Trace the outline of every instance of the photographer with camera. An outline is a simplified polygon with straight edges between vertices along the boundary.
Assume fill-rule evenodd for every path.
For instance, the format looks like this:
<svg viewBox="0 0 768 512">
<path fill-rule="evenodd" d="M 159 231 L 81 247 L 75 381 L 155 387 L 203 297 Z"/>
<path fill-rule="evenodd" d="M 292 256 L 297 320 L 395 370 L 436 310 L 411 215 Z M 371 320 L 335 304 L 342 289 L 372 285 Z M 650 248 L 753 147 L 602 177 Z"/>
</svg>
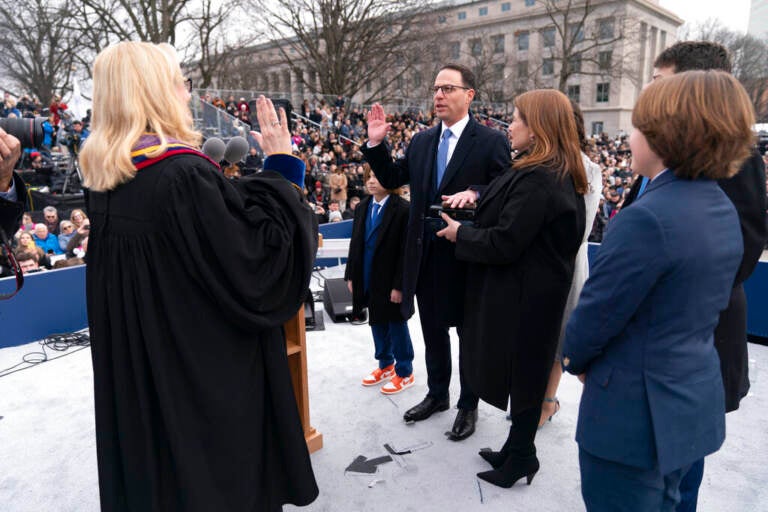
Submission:
<svg viewBox="0 0 768 512">
<path fill-rule="evenodd" d="M 21 154 L 21 145 L 18 139 L 4 131 L 0 127 L 0 277 L 5 277 L 14 273 L 14 265 L 11 256 L 11 246 L 10 241 L 18 228 L 20 223 L 22 214 L 27 205 L 26 201 L 25 186 L 20 177 L 12 171 Z M 22 280 L 18 278 L 19 270 L 17 267 L 17 289 L 21 287 Z"/>
</svg>

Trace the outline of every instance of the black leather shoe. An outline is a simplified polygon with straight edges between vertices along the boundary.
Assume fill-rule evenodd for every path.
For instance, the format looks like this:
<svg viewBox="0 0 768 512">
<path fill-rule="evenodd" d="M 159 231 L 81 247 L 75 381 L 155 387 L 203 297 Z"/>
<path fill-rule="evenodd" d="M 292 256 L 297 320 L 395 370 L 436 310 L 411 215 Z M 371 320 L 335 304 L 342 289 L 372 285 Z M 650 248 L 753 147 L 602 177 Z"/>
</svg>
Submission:
<svg viewBox="0 0 768 512">
<path fill-rule="evenodd" d="M 458 441 L 466 439 L 474 433 L 478 415 L 477 409 L 469 410 L 463 409 L 459 409 L 454 423 L 451 432 L 447 433 L 449 439 L 453 441 Z"/>
<path fill-rule="evenodd" d="M 403 417 L 406 422 L 422 421 L 430 417 L 433 413 L 443 411 L 449 409 L 449 398 L 439 400 L 428 395 L 424 399 L 424 400 L 407 411 L 406 412 Z"/>
</svg>

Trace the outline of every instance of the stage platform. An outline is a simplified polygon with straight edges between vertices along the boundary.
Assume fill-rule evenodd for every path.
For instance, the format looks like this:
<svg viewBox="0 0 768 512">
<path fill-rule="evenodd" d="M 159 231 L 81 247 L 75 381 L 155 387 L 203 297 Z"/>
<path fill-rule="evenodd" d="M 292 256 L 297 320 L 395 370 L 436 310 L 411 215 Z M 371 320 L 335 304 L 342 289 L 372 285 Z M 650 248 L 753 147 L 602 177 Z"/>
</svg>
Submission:
<svg viewBox="0 0 768 512">
<path fill-rule="evenodd" d="M 476 453 L 481 447 L 499 448 L 508 428 L 504 413 L 485 404 L 480 404 L 477 434 L 458 444 L 447 440 L 443 433 L 451 428 L 455 409 L 409 427 L 402 422 L 402 412 L 422 399 L 427 390 L 422 338 L 417 316 L 409 322 L 414 345 L 416 386 L 398 395 L 386 397 L 375 387 L 361 387 L 360 379 L 375 366 L 369 326 L 334 323 L 325 316 L 325 330 L 307 333 L 308 371 L 312 425 L 324 435 L 324 447 L 311 456 L 321 495 L 308 508 L 285 507 L 289 510 L 337 512 L 535 511 L 550 512 L 576 512 L 585 510 L 580 497 L 577 447 L 574 438 L 581 384 L 572 376 L 565 376 L 558 395 L 563 408 L 537 435 L 536 443 L 542 467 L 530 487 L 519 484 L 504 490 L 477 480 L 475 473 L 489 468 Z M 0 378 L 0 511 L 5 512 L 95 512 L 99 511 L 94 430 L 92 379 L 90 349 L 71 349 L 64 357 Z M 740 410 L 727 416 L 728 437 L 721 451 L 708 458 L 700 498 L 699 512 L 768 512 L 768 464 L 768 348 L 750 344 L 751 395 L 744 399 Z M 376 458 L 387 455 L 384 443 L 398 450 L 411 448 L 413 452 L 378 466 L 373 475 L 344 471 L 356 457 Z M 0 370 L 20 363 L 24 355 L 41 349 L 38 343 L 0 349 Z M 458 353 L 454 349 L 454 375 L 451 392 L 452 406 L 458 398 Z M 340 277 L 340 267 L 323 270 L 324 277 Z"/>
</svg>

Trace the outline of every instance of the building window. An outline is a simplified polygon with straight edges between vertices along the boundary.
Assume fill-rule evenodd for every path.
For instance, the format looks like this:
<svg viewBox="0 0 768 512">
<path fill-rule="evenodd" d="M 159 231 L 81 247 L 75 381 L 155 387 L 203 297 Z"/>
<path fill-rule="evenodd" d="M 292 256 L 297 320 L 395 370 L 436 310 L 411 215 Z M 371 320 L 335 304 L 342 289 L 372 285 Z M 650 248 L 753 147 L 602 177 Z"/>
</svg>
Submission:
<svg viewBox="0 0 768 512">
<path fill-rule="evenodd" d="M 458 12 L 458 20 L 465 20 L 466 18 L 466 12 L 464 11 L 460 11 L 462 12 Z"/>
<path fill-rule="evenodd" d="M 443 24 L 441 23 L 446 23 L 447 19 L 448 18 L 444 15 L 439 15 L 438 18 L 438 23 Z"/>
<path fill-rule="evenodd" d="M 576 103 L 580 103 L 580 85 L 569 85 L 567 88 L 567 95 L 570 100 Z"/>
<path fill-rule="evenodd" d="M 413 77 L 413 82 L 414 88 L 418 88 L 422 87 L 422 76 L 420 72 L 414 72 Z"/>
<path fill-rule="evenodd" d="M 511 11 L 511 4 L 510 2 L 506 2 L 501 4 L 501 12 L 507 12 Z"/>
<path fill-rule="evenodd" d="M 367 93 L 370 93 L 372 90 L 372 84 L 370 80 L 366 82 L 365 89 Z"/>
<path fill-rule="evenodd" d="M 577 54 L 570 57 L 568 61 L 571 72 L 576 73 L 581 73 L 582 69 L 582 59 L 581 54 Z"/>
<path fill-rule="evenodd" d="M 553 47 L 555 44 L 555 27 L 552 27 L 541 30 L 542 42 L 542 46 L 546 48 L 547 47 Z"/>
<path fill-rule="evenodd" d="M 529 78 L 528 77 L 528 61 L 521 61 L 517 62 L 517 75 L 520 80 Z"/>
<path fill-rule="evenodd" d="M 403 76 L 399 76 L 398 78 L 397 76 L 397 87 L 399 91 L 401 91 L 405 89 L 405 79 Z"/>
<path fill-rule="evenodd" d="M 526 7 L 530 7 L 534 5 L 535 4 L 535 0 L 525 0 L 525 5 Z"/>
<path fill-rule="evenodd" d="M 604 129 L 604 123 L 601 121 L 595 121 L 597 122 L 592 122 L 591 127 L 592 127 L 591 134 L 591 135 L 596 136 L 598 136 L 602 134 Z"/>
<path fill-rule="evenodd" d="M 551 58 L 544 58 L 542 64 L 542 75 L 546 76 L 554 74 L 554 60 Z"/>
<path fill-rule="evenodd" d="M 598 33 L 599 39 L 610 39 L 614 38 L 614 19 L 611 18 L 607 19 L 603 19 L 598 22 Z"/>
<path fill-rule="evenodd" d="M 470 52 L 471 56 L 477 57 L 482 54 L 482 41 L 478 38 L 469 40 Z"/>
<path fill-rule="evenodd" d="M 612 51 L 602 51 L 598 53 L 598 62 L 599 70 L 603 71 L 607 71 L 611 69 Z"/>
<path fill-rule="evenodd" d="M 486 16 L 488 13 L 488 7 L 480 7 L 478 12 L 479 16 Z"/>
<path fill-rule="evenodd" d="M 494 80 L 498 81 L 502 81 L 504 80 L 505 72 L 505 65 L 503 64 L 495 64 L 494 67 Z"/>
<path fill-rule="evenodd" d="M 598 83 L 597 86 L 596 102 L 601 103 L 609 102 L 610 84 L 608 83 Z"/>
<path fill-rule="evenodd" d="M 454 60 L 459 58 L 460 48 L 460 42 L 452 42 L 450 43 L 449 44 L 449 55 L 450 59 L 454 59 Z"/>
<path fill-rule="evenodd" d="M 505 37 L 502 33 L 502 35 L 496 35 L 491 37 L 491 40 L 493 48 L 493 53 L 504 53 L 505 49 Z"/>
<path fill-rule="evenodd" d="M 573 23 L 568 25 L 568 29 L 569 33 L 568 37 L 574 39 L 571 39 L 575 42 L 582 42 L 584 39 L 584 32 L 582 23 Z"/>
<path fill-rule="evenodd" d="M 518 33 L 518 50 L 528 50 L 529 46 L 530 35 L 528 31 Z"/>
</svg>

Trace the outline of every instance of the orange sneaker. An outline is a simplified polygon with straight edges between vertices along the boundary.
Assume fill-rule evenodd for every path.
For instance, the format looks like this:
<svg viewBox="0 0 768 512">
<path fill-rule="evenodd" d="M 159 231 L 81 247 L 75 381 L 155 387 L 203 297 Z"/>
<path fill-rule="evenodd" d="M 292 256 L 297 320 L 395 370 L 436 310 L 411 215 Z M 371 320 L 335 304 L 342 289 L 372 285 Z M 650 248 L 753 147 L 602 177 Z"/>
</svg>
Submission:
<svg viewBox="0 0 768 512">
<path fill-rule="evenodd" d="M 412 374 L 406 377 L 401 377 L 397 375 L 394 376 L 389 383 L 388 383 L 381 388 L 381 393 L 389 395 L 398 393 L 411 386 L 415 383 L 415 378 Z"/>
<path fill-rule="evenodd" d="M 393 364 L 382 369 L 378 368 L 373 371 L 361 381 L 364 386 L 370 386 L 378 384 L 395 376 L 395 365 Z"/>
</svg>

